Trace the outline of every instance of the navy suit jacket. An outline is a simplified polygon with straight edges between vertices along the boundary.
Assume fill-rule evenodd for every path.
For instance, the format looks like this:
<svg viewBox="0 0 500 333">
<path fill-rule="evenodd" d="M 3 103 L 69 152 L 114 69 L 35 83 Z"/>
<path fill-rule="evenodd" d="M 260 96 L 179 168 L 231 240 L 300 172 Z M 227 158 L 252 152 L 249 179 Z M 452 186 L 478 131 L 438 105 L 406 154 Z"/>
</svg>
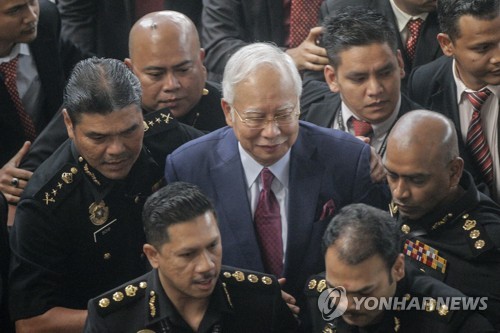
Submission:
<svg viewBox="0 0 500 333">
<path fill-rule="evenodd" d="M 476 184 L 484 183 L 481 173 L 477 169 L 474 163 L 474 158 L 468 149 L 467 149 L 461 134 L 459 110 L 457 100 L 457 88 L 453 76 L 453 61 L 451 57 L 444 56 L 426 65 L 418 67 L 414 70 L 409 78 L 408 85 L 408 93 L 411 99 L 429 109 L 443 114 L 452 120 L 455 126 L 458 136 L 460 155 L 464 160 L 465 169 L 472 174 Z M 484 191 L 486 187 L 480 185 L 480 190 Z"/>
<path fill-rule="evenodd" d="M 389 200 L 389 193 L 384 185 L 376 185 L 371 182 L 369 162 L 370 156 L 370 147 L 352 136 L 343 132 L 319 127 L 310 123 L 301 122 L 298 138 L 291 150 L 288 208 L 288 233 L 284 272 L 287 282 L 284 288 L 298 298 L 308 277 L 313 272 L 320 272 L 324 267 L 324 259 L 321 249 L 321 242 L 324 231 L 334 213 L 323 215 L 325 204 L 332 199 L 336 212 L 345 205 L 356 202 L 363 202 L 385 208 Z M 222 238 L 224 264 L 263 272 L 264 269 L 254 227 L 250 205 L 247 194 L 247 186 L 238 148 L 238 141 L 231 127 L 226 127 L 183 145 L 166 158 L 166 182 L 185 181 L 198 185 L 214 202 Z"/>
</svg>

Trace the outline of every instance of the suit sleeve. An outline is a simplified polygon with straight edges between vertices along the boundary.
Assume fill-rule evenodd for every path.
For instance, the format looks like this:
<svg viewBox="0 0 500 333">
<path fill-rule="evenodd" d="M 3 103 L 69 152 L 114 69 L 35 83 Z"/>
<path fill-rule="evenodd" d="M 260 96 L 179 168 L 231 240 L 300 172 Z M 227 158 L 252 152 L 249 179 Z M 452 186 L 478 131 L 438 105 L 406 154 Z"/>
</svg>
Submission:
<svg viewBox="0 0 500 333">
<path fill-rule="evenodd" d="M 96 53 L 96 45 L 97 25 L 96 21 L 97 13 L 97 0 L 58 0 L 58 8 L 61 15 L 62 27 L 61 36 L 63 40 L 68 40 L 78 47 L 83 54 L 89 54 Z"/>
<path fill-rule="evenodd" d="M 364 203 L 379 208 L 383 210 L 387 210 L 391 199 L 391 195 L 387 184 L 383 183 L 372 183 L 370 175 L 370 145 L 364 145 L 364 146 L 358 160 L 355 178 L 353 180 L 353 203 Z"/>
<path fill-rule="evenodd" d="M 238 49 L 248 44 L 245 42 L 241 32 L 243 29 L 244 20 L 240 13 L 242 10 L 241 0 L 204 0 L 204 7 L 202 13 L 202 19 L 201 42 L 207 53 L 205 61 L 208 71 L 221 75 L 230 56 L 235 53 Z"/>
<path fill-rule="evenodd" d="M 60 145 L 68 139 L 68 136 L 66 128 L 64 124 L 62 113 L 59 111 L 33 143 L 28 153 L 21 162 L 20 168 L 31 171 L 35 171 Z"/>
</svg>

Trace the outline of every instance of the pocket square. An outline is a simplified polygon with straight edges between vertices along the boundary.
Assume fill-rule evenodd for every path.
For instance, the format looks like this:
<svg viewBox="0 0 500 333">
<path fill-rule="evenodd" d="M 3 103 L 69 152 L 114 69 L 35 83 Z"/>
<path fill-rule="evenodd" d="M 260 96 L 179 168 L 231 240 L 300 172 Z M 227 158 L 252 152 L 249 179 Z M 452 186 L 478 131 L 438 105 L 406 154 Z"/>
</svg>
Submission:
<svg viewBox="0 0 500 333">
<path fill-rule="evenodd" d="M 324 205 L 322 209 L 322 213 L 320 217 L 320 220 L 323 220 L 327 218 L 332 217 L 335 211 L 335 205 L 333 199 L 329 199 Z"/>
</svg>

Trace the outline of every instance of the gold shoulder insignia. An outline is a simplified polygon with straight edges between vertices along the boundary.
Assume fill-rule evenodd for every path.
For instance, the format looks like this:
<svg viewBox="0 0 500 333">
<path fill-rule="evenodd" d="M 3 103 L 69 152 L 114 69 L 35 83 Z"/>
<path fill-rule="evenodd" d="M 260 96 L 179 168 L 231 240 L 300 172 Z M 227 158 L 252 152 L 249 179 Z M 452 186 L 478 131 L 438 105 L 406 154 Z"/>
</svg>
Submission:
<svg viewBox="0 0 500 333">
<path fill-rule="evenodd" d="M 67 164 L 54 174 L 54 175 L 34 196 L 35 199 L 41 202 L 44 207 L 48 207 L 49 209 L 53 209 L 58 206 L 69 193 L 74 189 L 81 179 L 81 173 L 77 166 L 69 164 Z"/>
<path fill-rule="evenodd" d="M 494 244 L 488 235 L 486 230 L 482 224 L 469 214 L 465 214 L 461 216 L 461 221 L 460 225 L 468 244 L 471 251 L 474 256 L 477 256 L 493 248 Z"/>
<path fill-rule="evenodd" d="M 273 276 L 257 272 L 238 269 L 225 269 L 223 268 L 221 272 L 220 277 L 226 286 L 238 284 L 244 284 L 248 286 L 267 286 L 275 284 L 278 284 L 277 280 Z"/>
<path fill-rule="evenodd" d="M 145 136 L 153 135 L 158 133 L 163 132 L 173 127 L 178 125 L 177 120 L 174 119 L 170 113 L 159 110 L 158 111 L 151 112 L 144 115 L 144 131 Z"/>
<path fill-rule="evenodd" d="M 314 275 L 309 277 L 307 281 L 305 286 L 304 291 L 305 294 L 313 297 L 317 297 L 325 288 L 326 290 L 327 284 L 323 273 L 319 275 Z"/>
<path fill-rule="evenodd" d="M 138 281 L 138 283 L 132 283 L 125 286 L 122 286 L 98 297 L 94 300 L 99 314 L 103 317 L 113 312 L 118 311 L 125 306 L 143 298 L 145 294 L 147 286 L 147 281 Z M 153 310 L 151 308 L 151 313 Z M 156 312 L 156 309 L 153 311 Z M 155 292 L 151 291 L 153 293 Z M 150 303 L 151 306 L 151 300 Z"/>
</svg>

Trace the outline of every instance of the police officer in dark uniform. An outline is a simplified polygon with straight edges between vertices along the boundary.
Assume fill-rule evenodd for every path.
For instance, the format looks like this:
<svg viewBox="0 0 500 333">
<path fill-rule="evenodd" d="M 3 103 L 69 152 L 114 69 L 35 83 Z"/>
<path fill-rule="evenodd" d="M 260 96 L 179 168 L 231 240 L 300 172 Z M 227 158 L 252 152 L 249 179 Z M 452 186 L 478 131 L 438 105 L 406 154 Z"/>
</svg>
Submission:
<svg viewBox="0 0 500 333">
<path fill-rule="evenodd" d="M 489 198 L 478 190 L 470 174 L 463 170 L 463 161 L 459 156 L 456 132 L 452 123 L 445 117 L 429 111 L 413 111 L 399 120 L 395 127 L 397 131 L 389 136 L 387 154 L 384 161 L 393 198 L 391 209 L 393 215 L 397 216 L 403 236 L 403 251 L 407 260 L 428 274 L 459 290 L 468 296 L 481 297 L 488 297 L 487 307 L 480 312 L 493 323 L 496 329 L 500 329 L 500 285 L 497 280 L 500 275 L 500 207 Z"/>
<path fill-rule="evenodd" d="M 147 242 L 143 249 L 154 269 L 145 275 L 91 300 L 88 307 L 89 313 L 84 332 L 180 332 L 253 332 L 296 332 L 297 323 L 290 310 L 281 297 L 280 286 L 274 277 L 260 273 L 221 266 L 222 250 L 220 236 L 213 206 L 195 185 L 181 182 L 175 182 L 161 189 L 150 197 L 144 206 L 143 219 Z"/>
<path fill-rule="evenodd" d="M 452 304 L 452 299 L 466 297 L 460 292 L 421 272 L 411 265 L 405 267 L 404 255 L 399 252 L 399 239 L 400 235 L 397 224 L 387 212 L 362 204 L 354 204 L 343 208 L 333 219 L 324 234 L 323 243 L 325 254 L 326 274 L 311 277 L 305 289 L 314 328 L 313 332 L 337 333 L 358 332 L 406 332 L 496 332 L 485 318 L 473 311 L 464 311 L 462 306 Z"/>
<path fill-rule="evenodd" d="M 71 140 L 66 141 L 34 173 L 17 207 L 15 222 L 11 234 L 10 307 L 12 319 L 16 321 L 17 333 L 36 330 L 59 331 L 66 329 L 82 330 L 87 313 L 85 309 L 89 299 L 114 286 L 146 272 L 149 268 L 141 250 L 145 239 L 140 218 L 145 199 L 158 188 L 162 178 L 161 170 L 142 145 L 144 130 L 143 118 L 140 106 L 141 90 L 139 81 L 122 62 L 116 60 L 91 58 L 80 62 L 74 69 L 65 91 L 63 116 Z"/>
</svg>

